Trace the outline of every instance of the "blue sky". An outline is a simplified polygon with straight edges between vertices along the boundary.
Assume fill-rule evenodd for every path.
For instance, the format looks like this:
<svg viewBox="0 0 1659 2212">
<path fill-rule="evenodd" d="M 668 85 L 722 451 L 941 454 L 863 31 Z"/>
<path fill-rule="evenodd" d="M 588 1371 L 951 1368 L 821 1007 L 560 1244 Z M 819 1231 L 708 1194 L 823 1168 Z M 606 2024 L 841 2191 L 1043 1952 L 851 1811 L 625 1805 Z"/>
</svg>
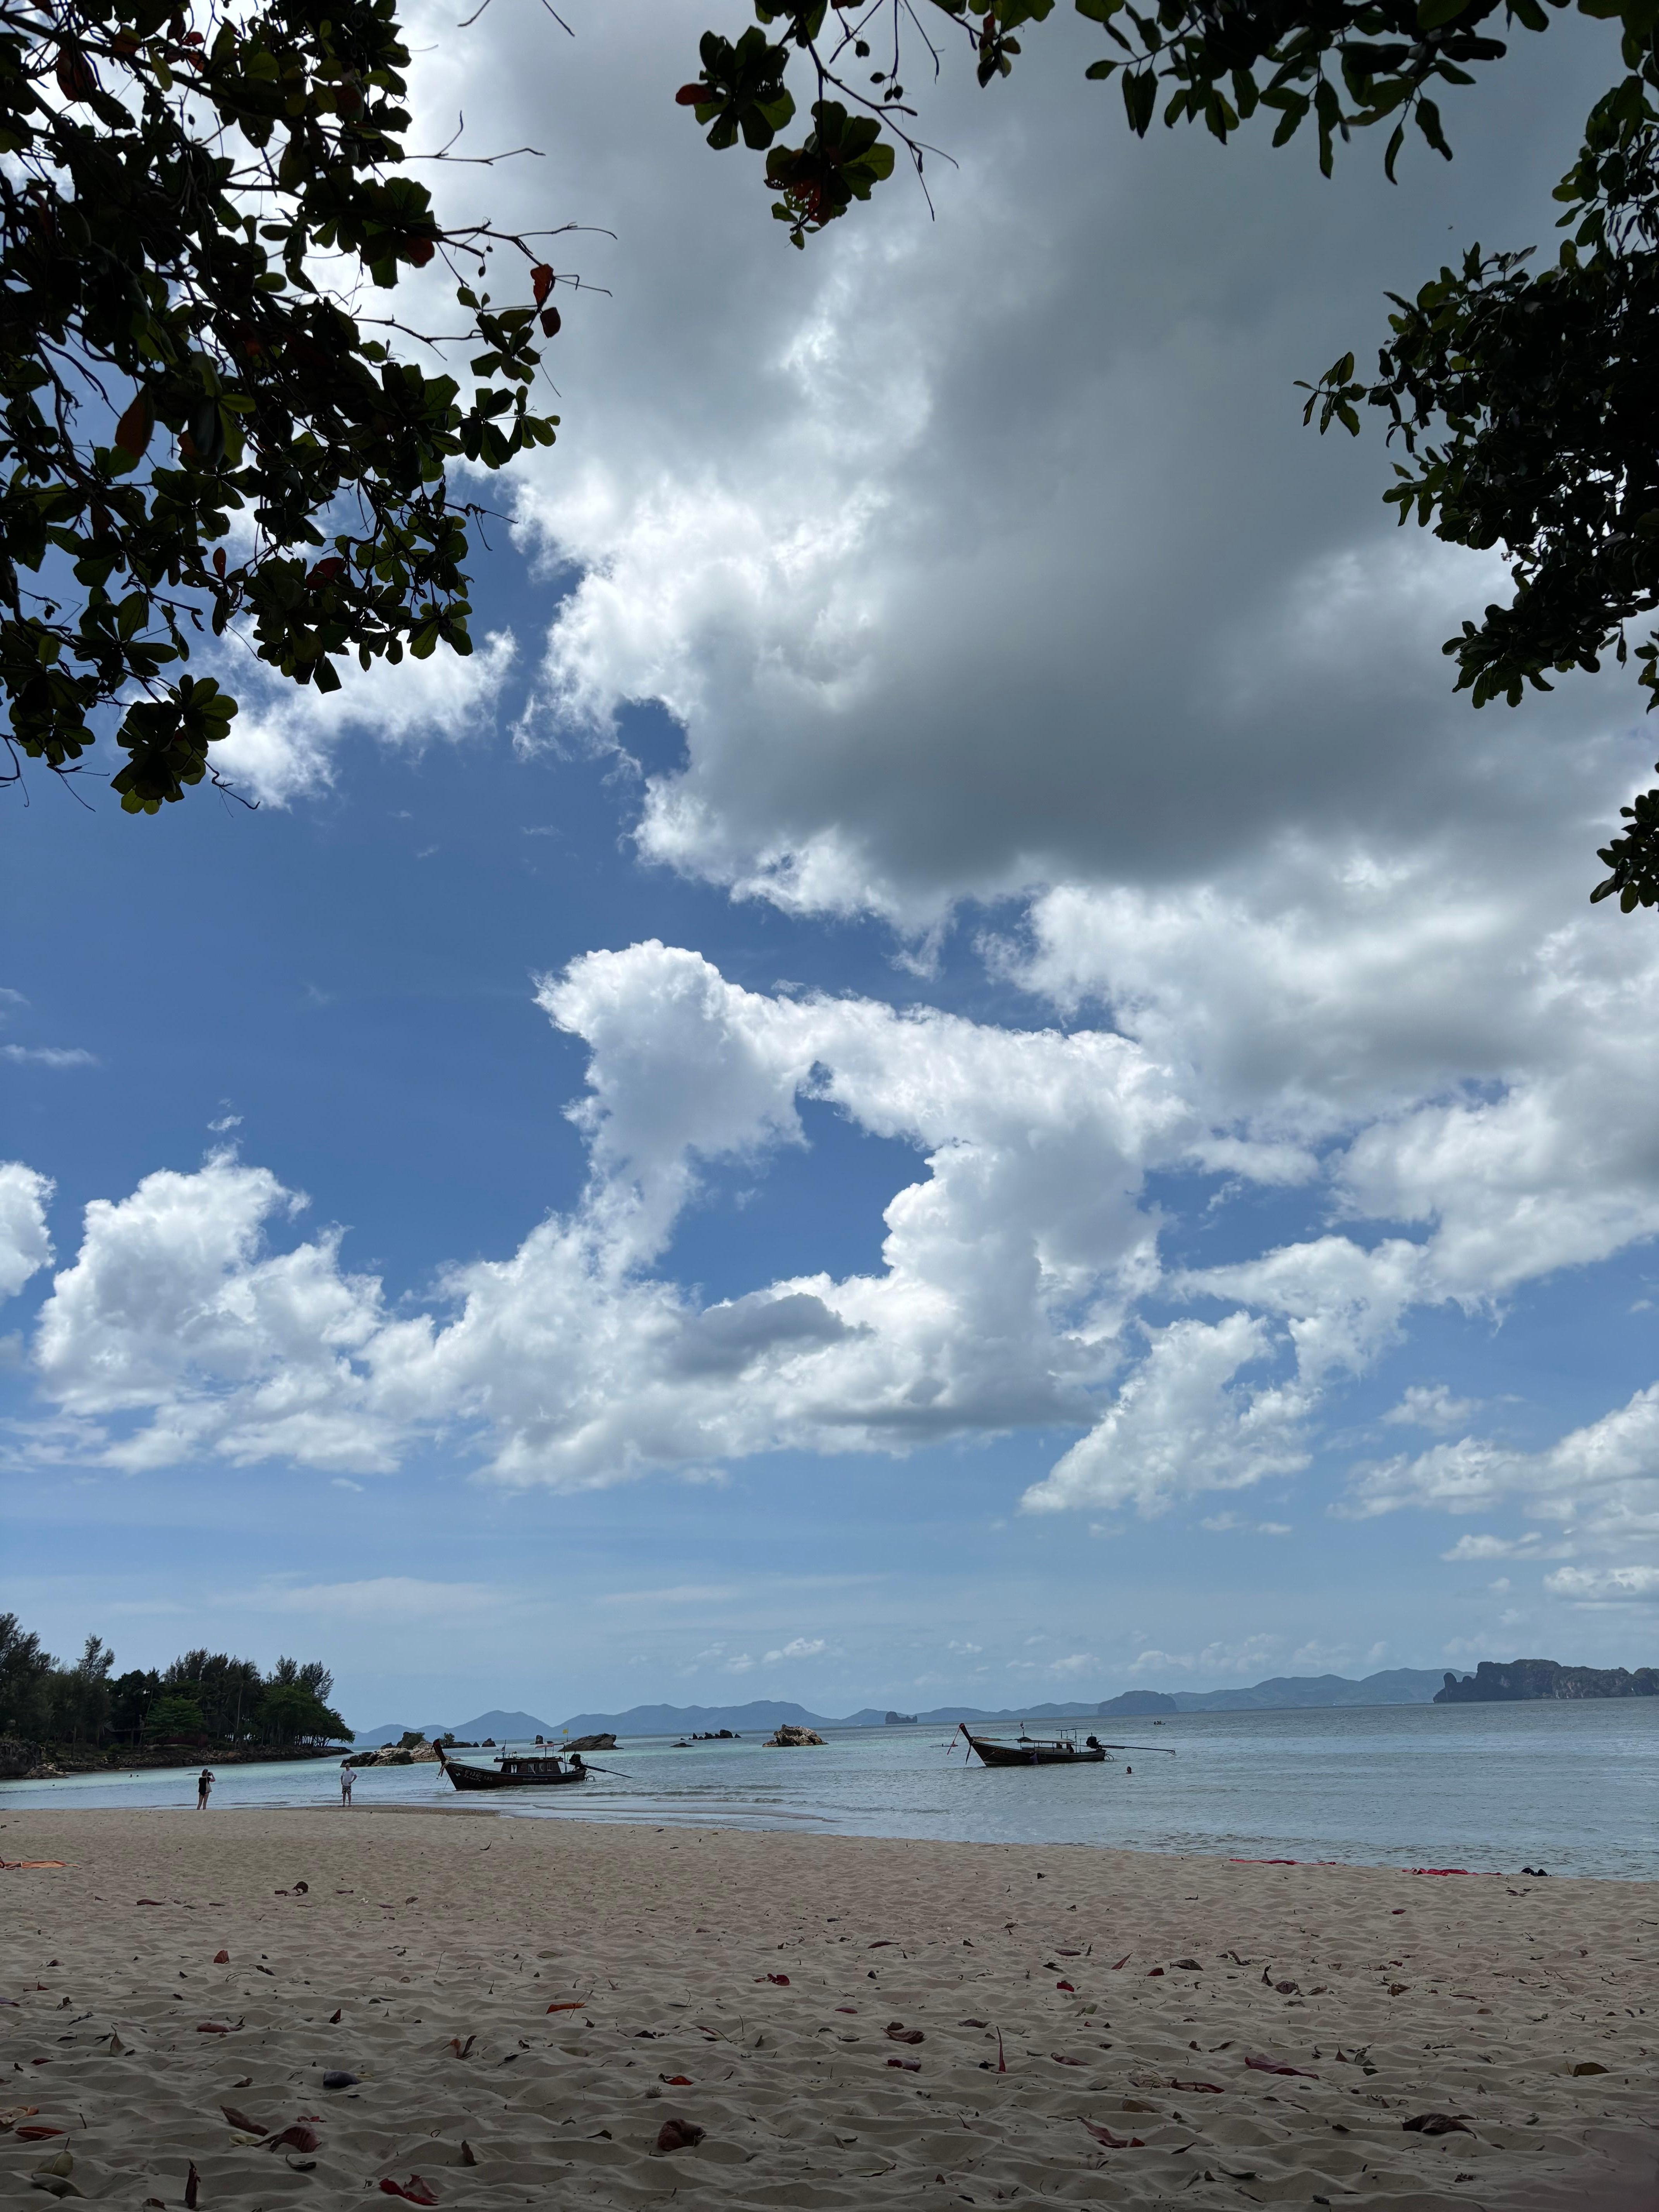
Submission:
<svg viewBox="0 0 1659 2212">
<path fill-rule="evenodd" d="M 424 9 L 423 114 L 455 103 L 549 159 L 455 185 L 615 229 L 580 249 L 596 283 L 561 339 L 562 443 L 522 475 L 478 569 L 481 653 L 295 702 L 241 665 L 234 769 L 258 811 L 204 795 L 146 823 L 38 776 L 5 799 L 0 1100 L 3 1603 L 66 1650 L 95 1628 L 129 1665 L 199 1642 L 327 1657 L 352 1720 L 790 1696 L 813 1706 L 1030 1699 L 1529 1653 L 1633 1665 L 1650 1656 L 1659 1575 L 1655 958 L 1650 929 L 1584 904 L 1600 834 L 1652 750 L 1626 688 L 1588 681 L 1498 721 L 1451 700 L 1437 644 L 1495 580 L 1382 516 L 1383 455 L 1301 432 L 1292 380 L 1380 330 L 1379 301 L 1463 238 L 1528 243 L 1608 58 L 1580 25 L 1454 115 L 1460 158 L 1387 190 L 1364 147 L 1324 186 L 1306 149 L 1126 141 L 1081 79 L 1083 33 L 1056 24 L 1011 99 L 946 81 L 939 222 L 900 186 L 804 257 L 787 252 L 750 175 L 653 105 L 684 73 L 684 25 L 656 6 L 587 19 L 551 58 L 526 16 L 468 34 Z"/>
</svg>

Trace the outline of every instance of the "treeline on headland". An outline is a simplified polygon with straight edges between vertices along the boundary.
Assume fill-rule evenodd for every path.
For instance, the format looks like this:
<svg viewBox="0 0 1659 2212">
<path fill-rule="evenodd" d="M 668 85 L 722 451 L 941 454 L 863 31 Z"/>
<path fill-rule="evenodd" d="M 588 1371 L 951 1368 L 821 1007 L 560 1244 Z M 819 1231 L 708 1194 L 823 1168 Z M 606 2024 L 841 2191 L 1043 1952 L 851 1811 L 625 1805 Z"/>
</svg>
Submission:
<svg viewBox="0 0 1659 2212">
<path fill-rule="evenodd" d="M 98 1636 L 88 1636 L 78 1660 L 60 1664 L 12 1613 L 0 1613 L 0 1771 L 152 1763 L 171 1749 L 211 1750 L 217 1757 L 266 1757 L 313 1748 L 351 1735 L 342 1717 L 327 1705 L 334 1678 L 323 1662 L 281 1657 L 267 1674 L 254 1662 L 200 1648 L 183 1653 L 162 1670 L 133 1669 L 117 1674 L 114 1651 Z"/>
</svg>

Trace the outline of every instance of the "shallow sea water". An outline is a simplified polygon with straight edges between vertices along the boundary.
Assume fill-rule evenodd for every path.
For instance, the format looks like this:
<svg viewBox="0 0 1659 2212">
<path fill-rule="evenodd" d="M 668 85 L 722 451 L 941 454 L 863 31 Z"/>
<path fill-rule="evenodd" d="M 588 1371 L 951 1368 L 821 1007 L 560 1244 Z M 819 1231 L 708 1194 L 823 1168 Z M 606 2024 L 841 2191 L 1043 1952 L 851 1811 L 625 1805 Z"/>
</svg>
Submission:
<svg viewBox="0 0 1659 2212">
<path fill-rule="evenodd" d="M 1146 1750 L 1074 1769 L 985 1770 L 947 1749 L 948 1729 L 938 1724 L 834 1731 L 823 1748 L 768 1750 L 760 1736 L 677 1750 L 669 1738 L 628 1740 L 580 1789 L 460 1797 L 432 1765 L 358 1771 L 358 1803 L 486 1808 L 508 1816 L 805 1830 L 942 1840 L 1107 1846 L 1153 1851 L 1514 1871 L 1525 1863 L 1562 1875 L 1659 1879 L 1659 1699 L 1589 1703 L 1183 1715 L 1132 1731 Z M 194 1768 L 0 1785 L 0 1824 L 26 1808 L 193 1806 Z M 338 1802 L 337 1769 L 331 1763 L 297 1762 L 222 1771 L 211 1810 Z"/>
</svg>

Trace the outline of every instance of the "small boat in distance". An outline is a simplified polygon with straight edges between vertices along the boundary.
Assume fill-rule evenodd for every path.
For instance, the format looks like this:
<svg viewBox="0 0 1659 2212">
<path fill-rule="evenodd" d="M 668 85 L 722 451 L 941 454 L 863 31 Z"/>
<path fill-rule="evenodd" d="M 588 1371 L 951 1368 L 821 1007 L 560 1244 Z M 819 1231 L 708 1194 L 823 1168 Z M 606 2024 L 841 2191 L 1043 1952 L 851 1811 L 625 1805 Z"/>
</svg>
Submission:
<svg viewBox="0 0 1659 2212">
<path fill-rule="evenodd" d="M 589 1771 L 579 1753 L 571 1754 L 567 1764 L 554 1752 L 541 1749 L 517 1753 L 504 1749 L 491 1765 L 483 1766 L 451 1759 L 441 1745 L 439 1753 L 441 1770 L 458 1790 L 477 1790 L 518 1787 L 543 1787 L 577 1784 L 586 1781 Z"/>
<path fill-rule="evenodd" d="M 975 1735 L 963 1722 L 957 1730 L 986 1766 L 1074 1765 L 1088 1763 L 1108 1763 L 1115 1751 L 1160 1752 L 1174 1757 L 1173 1748 L 1115 1744 L 1104 1745 L 1091 1733 L 1080 1746 L 1073 1730 L 1064 1730 L 1049 1738 L 1034 1738 L 1023 1730 L 1012 1743 Z"/>
</svg>

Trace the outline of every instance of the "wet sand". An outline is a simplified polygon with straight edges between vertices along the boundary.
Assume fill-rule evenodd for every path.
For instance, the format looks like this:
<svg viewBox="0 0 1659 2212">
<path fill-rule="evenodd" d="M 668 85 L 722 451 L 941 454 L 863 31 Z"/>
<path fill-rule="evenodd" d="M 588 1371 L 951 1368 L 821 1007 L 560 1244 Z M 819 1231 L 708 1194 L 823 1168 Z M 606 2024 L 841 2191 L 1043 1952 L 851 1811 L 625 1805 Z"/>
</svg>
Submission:
<svg viewBox="0 0 1659 2212">
<path fill-rule="evenodd" d="M 165 2208 L 196 2202 L 204 2212 L 359 2200 L 389 2180 L 444 2207 L 571 2204 L 879 2209 L 1112 2202 L 1201 2207 L 1281 2203 L 1626 2212 L 1656 2204 L 1659 1885 L 1237 1863 L 1050 1846 L 988 1846 L 500 1820 L 489 1811 L 343 1811 L 0 1813 L 0 1858 L 65 1860 L 67 1865 L 0 1870 L 0 2201 L 41 2203 L 35 2188 Z M 1439 2134 L 1404 2125 L 1426 2113 L 1462 2122 Z M 670 2118 L 702 2139 L 659 2150 Z"/>
</svg>

